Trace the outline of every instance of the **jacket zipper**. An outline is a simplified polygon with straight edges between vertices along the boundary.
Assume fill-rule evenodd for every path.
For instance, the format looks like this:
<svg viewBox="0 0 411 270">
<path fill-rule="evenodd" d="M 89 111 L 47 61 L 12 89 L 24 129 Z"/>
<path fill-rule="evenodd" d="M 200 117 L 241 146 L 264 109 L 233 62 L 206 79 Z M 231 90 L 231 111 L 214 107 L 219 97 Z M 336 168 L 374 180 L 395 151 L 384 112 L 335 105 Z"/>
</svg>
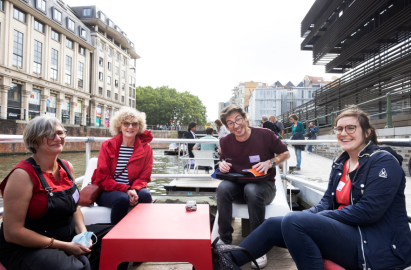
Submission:
<svg viewBox="0 0 411 270">
<path fill-rule="evenodd" d="M 360 234 L 362 254 L 364 262 L 363 267 L 364 270 L 366 270 L 367 269 L 365 257 L 363 244 L 363 240 L 361 231 L 360 226 L 357 226 L 358 229 Z M 351 205 L 353 205 L 352 192 L 352 188 L 353 184 L 351 187 L 351 192 L 350 190 L 351 196 Z"/>
</svg>

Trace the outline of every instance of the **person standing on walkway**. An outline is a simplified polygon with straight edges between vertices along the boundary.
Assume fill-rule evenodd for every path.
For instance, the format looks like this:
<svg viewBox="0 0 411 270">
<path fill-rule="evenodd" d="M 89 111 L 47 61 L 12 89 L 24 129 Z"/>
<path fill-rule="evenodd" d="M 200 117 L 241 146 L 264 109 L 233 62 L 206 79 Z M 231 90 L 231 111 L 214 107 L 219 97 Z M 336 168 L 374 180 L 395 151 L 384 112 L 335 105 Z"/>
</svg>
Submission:
<svg viewBox="0 0 411 270">
<path fill-rule="evenodd" d="M 291 114 L 289 117 L 289 119 L 292 124 L 292 131 L 293 137 L 297 131 L 299 133 L 302 135 L 305 134 L 305 130 L 303 124 L 299 121 L 298 120 L 298 116 L 295 114 Z M 299 171 L 301 168 L 301 159 L 302 161 L 301 155 L 301 151 L 302 151 L 299 146 L 294 146 L 295 152 L 297 159 L 296 169 L 294 170 Z M 305 138 L 303 137 L 302 137 L 303 139 Z"/>
<path fill-rule="evenodd" d="M 278 127 L 280 131 L 281 138 L 282 138 L 283 140 L 285 131 L 283 123 L 281 121 L 277 120 L 275 116 L 273 115 L 272 114 L 269 118 L 269 122 L 270 121 Z"/>
<path fill-rule="evenodd" d="M 265 221 L 265 206 L 271 203 L 275 197 L 276 191 L 275 185 L 276 165 L 283 162 L 290 157 L 287 147 L 272 131 L 267 129 L 247 126 L 247 117 L 245 112 L 239 105 L 231 105 L 222 110 L 220 117 L 221 121 L 228 127 L 231 133 L 220 140 L 221 151 L 219 168 L 222 173 L 243 173 L 243 170 L 252 168 L 261 173 L 271 175 L 268 180 L 255 183 L 239 184 L 225 180 L 220 183 L 217 189 L 217 207 L 219 215 L 218 220 L 218 232 L 220 236 L 220 244 L 231 244 L 233 229 L 231 225 L 232 215 L 232 202 L 246 203 L 248 207 L 251 232 L 259 226 Z M 267 257 L 262 253 L 257 260 L 258 265 L 265 265 L 267 262 Z"/>
<path fill-rule="evenodd" d="M 346 269 L 370 269 L 375 270 L 398 269 L 408 269 L 411 265 L 411 234 L 407 216 L 405 197 L 404 193 L 406 182 L 405 174 L 402 165 L 403 158 L 389 147 L 379 147 L 376 132 L 367 115 L 359 109 L 352 108 L 343 112 L 336 118 L 334 130 L 340 147 L 344 152 L 333 160 L 328 187 L 319 203 L 315 206 L 302 212 L 297 211 L 291 212 L 284 217 L 272 217 L 266 221 L 246 238 L 239 246 L 246 248 L 252 254 L 254 258 L 266 253 L 274 246 L 287 248 L 296 264 L 298 269 L 323 269 L 323 259 L 331 261 Z M 249 258 L 239 251 L 232 252 L 238 267 L 249 262 Z"/>
<path fill-rule="evenodd" d="M 269 121 L 268 122 L 268 117 L 265 115 L 263 115 L 262 118 L 263 125 L 261 126 L 264 128 L 266 128 L 272 131 L 278 136 L 279 136 L 281 131 L 276 125 Z"/>
<path fill-rule="evenodd" d="M 319 127 L 315 126 L 314 122 L 310 122 L 309 124 L 308 133 L 306 134 L 308 138 L 308 140 L 315 140 L 317 136 L 316 133 L 318 132 L 318 128 Z M 307 151 L 310 155 L 312 152 L 312 145 L 308 145 L 307 150 Z"/>
<path fill-rule="evenodd" d="M 133 207 L 139 203 L 152 203 L 152 198 L 150 193 L 146 187 L 151 180 L 151 176 L 153 163 L 153 152 L 150 143 L 153 138 L 151 131 L 146 130 L 146 114 L 129 107 L 122 107 L 111 121 L 110 128 L 110 132 L 114 137 L 103 142 L 98 157 L 97 167 L 92 176 L 92 183 L 104 189 L 96 201 L 99 206 L 103 206 L 111 208 L 111 223 L 114 225 L 127 215 L 129 207 Z"/>
</svg>

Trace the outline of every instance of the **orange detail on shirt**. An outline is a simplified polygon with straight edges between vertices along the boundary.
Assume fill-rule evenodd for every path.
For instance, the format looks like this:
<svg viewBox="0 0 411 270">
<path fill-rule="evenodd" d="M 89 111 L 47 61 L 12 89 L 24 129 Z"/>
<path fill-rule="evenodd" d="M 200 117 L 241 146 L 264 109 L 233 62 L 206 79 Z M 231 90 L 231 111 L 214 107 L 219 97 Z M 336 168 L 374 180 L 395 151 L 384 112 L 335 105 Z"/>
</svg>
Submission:
<svg viewBox="0 0 411 270">
<path fill-rule="evenodd" d="M 347 160 L 344 165 L 343 172 L 343 173 L 340 179 L 340 183 L 342 182 L 345 184 L 341 190 L 339 191 L 337 188 L 336 193 L 336 202 L 340 205 L 337 209 L 341 209 L 346 206 L 350 205 L 350 199 L 351 181 L 348 176 L 348 180 L 346 180 L 346 175 L 348 175 L 348 165 L 349 160 Z M 359 165 L 357 165 L 355 169 L 357 169 Z"/>
</svg>

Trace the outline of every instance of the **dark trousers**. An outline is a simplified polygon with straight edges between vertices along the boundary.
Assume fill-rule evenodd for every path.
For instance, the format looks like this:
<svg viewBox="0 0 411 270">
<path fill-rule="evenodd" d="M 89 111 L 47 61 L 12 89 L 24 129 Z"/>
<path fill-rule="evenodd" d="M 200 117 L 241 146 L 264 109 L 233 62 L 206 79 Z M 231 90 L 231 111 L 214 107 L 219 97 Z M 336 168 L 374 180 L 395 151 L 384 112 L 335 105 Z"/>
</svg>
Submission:
<svg viewBox="0 0 411 270">
<path fill-rule="evenodd" d="M 259 227 L 250 234 L 240 245 L 250 251 L 254 258 L 258 258 L 265 254 L 274 246 L 288 248 L 289 251 L 296 264 L 298 269 L 323 269 L 323 258 L 331 261 L 341 266 L 346 269 L 361 269 L 358 262 L 358 250 L 357 246 L 360 241 L 359 231 L 357 227 L 351 226 L 329 218 L 325 217 L 320 214 L 314 214 L 307 212 L 292 212 L 283 217 L 274 217 L 267 220 Z M 236 251 L 232 253 L 240 267 L 249 261 L 248 257 L 241 252 Z"/>
<path fill-rule="evenodd" d="M 271 181 L 262 181 L 258 183 L 239 184 L 228 181 L 222 181 L 217 189 L 217 207 L 219 215 L 218 220 L 220 239 L 227 244 L 232 243 L 232 237 L 233 229 L 231 225 L 232 213 L 232 203 L 246 203 L 248 207 L 250 226 L 251 231 L 254 230 L 264 222 L 265 218 L 265 206 L 273 201 L 276 193 L 275 183 Z"/>
<path fill-rule="evenodd" d="M 6 250 L 2 250 L 0 257 L 1 263 L 5 266 L 7 270 L 53 270 L 57 269 L 62 270 L 98 270 L 99 268 L 100 255 L 101 251 L 101 239 L 114 227 L 110 225 L 86 225 L 87 230 L 93 232 L 97 235 L 98 240 L 92 247 L 89 259 L 83 255 L 76 258 L 71 255 L 67 255 L 63 250 L 48 248 L 50 249 L 38 249 L 28 248 L 16 245 Z M 121 263 L 118 269 L 123 270 L 127 269 L 129 263 Z M 91 238 L 95 241 L 94 236 Z M 4 238 L 0 241 L 5 241 Z"/>
<path fill-rule="evenodd" d="M 123 218 L 127 215 L 129 207 L 129 199 L 128 195 L 124 192 L 120 191 L 103 191 L 99 197 L 96 202 L 99 206 L 103 206 L 111 208 L 111 224 L 115 225 Z M 139 203 L 152 203 L 152 198 L 150 192 L 144 188 L 137 192 L 138 198 Z"/>
</svg>

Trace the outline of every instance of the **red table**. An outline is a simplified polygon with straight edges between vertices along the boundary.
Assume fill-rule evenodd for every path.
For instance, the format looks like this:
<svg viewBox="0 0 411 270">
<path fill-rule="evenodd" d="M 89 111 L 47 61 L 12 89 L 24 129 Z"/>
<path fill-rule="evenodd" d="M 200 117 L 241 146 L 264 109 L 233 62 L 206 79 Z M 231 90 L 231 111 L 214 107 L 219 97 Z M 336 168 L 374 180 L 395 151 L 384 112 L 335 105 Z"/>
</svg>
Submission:
<svg viewBox="0 0 411 270">
<path fill-rule="evenodd" d="M 209 204 L 197 205 L 197 211 L 191 212 L 186 212 L 184 204 L 139 204 L 108 233 L 102 240 L 102 246 L 100 262 L 100 269 L 107 270 L 117 269 L 117 266 L 122 262 L 188 262 L 194 265 L 197 270 L 212 270 L 211 239 L 209 217 Z"/>
</svg>

